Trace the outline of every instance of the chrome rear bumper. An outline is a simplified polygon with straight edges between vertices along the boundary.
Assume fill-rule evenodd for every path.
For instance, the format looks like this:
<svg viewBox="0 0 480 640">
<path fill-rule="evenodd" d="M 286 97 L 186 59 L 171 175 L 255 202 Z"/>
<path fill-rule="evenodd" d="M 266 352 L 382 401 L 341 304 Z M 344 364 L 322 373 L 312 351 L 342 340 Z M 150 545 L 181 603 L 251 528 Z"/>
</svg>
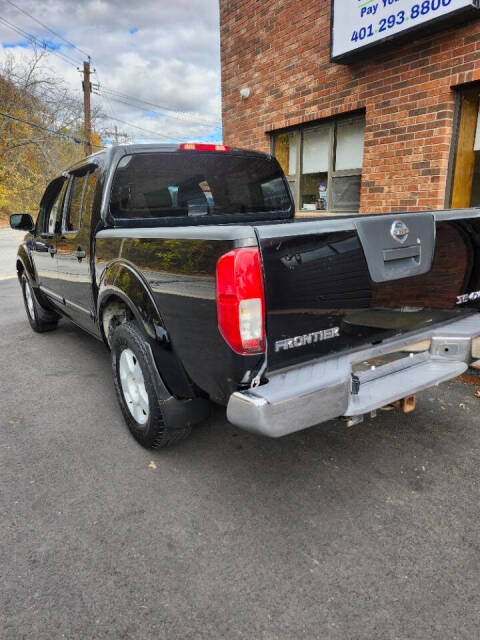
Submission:
<svg viewBox="0 0 480 640">
<path fill-rule="evenodd" d="M 331 419 L 343 416 L 359 416 L 462 374 L 472 360 L 480 358 L 480 313 L 447 324 L 441 327 L 402 336 L 387 343 L 273 373 L 266 384 L 241 392 L 231 394 L 227 408 L 227 418 L 234 425 L 271 437 L 279 437 Z M 367 375 L 360 376 L 358 392 L 352 391 L 352 364 L 397 351 L 408 350 L 407 346 L 429 340 L 431 348 L 420 356 L 408 355 L 402 360 L 379 367 Z"/>
</svg>

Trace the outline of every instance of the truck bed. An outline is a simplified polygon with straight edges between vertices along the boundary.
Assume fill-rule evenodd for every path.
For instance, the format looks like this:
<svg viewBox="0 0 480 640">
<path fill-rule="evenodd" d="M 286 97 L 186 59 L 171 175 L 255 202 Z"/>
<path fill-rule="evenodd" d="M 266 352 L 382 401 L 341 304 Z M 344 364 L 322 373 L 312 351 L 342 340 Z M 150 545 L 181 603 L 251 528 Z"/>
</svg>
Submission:
<svg viewBox="0 0 480 640">
<path fill-rule="evenodd" d="M 458 319 L 472 312 L 471 305 L 457 304 L 457 297 L 466 292 L 473 292 L 480 289 L 477 238 L 480 227 L 480 212 L 476 210 L 461 210 L 452 212 L 430 212 L 396 215 L 356 216 L 311 220 L 279 225 L 258 225 L 256 231 L 262 254 L 266 287 L 268 355 L 268 370 L 272 371 L 317 358 L 349 351 L 390 340 L 394 337 Z M 393 224 L 400 219 L 409 229 L 405 242 L 401 244 L 389 234 Z"/>
</svg>

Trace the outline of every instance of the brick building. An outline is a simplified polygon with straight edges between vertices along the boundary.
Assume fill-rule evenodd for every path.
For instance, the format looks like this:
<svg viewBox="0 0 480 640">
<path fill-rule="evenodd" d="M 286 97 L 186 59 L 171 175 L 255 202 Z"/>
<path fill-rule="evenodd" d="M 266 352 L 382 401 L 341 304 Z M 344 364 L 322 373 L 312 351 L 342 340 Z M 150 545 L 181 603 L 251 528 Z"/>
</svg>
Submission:
<svg viewBox="0 0 480 640">
<path fill-rule="evenodd" d="M 354 50 L 346 60 L 331 62 L 332 6 L 337 7 L 336 23 L 347 22 L 347 14 L 340 15 L 338 7 L 364 13 L 361 7 L 374 5 L 372 0 L 220 0 L 223 129 L 225 144 L 274 152 L 284 168 L 295 196 L 297 210 L 315 210 L 324 207 L 331 211 L 394 212 L 480 205 L 480 124 L 478 120 L 480 85 L 480 11 L 454 12 L 437 21 L 427 16 L 421 28 L 393 36 L 389 42 L 377 42 L 366 50 Z M 447 7 L 468 4 L 459 0 L 427 0 L 414 6 L 410 0 L 379 0 L 379 6 L 396 3 L 392 13 L 397 21 L 414 18 L 427 8 L 432 12 L 449 11 Z M 371 34 L 387 24 L 368 17 Z M 366 31 L 352 31 L 352 41 L 362 36 Z"/>
</svg>

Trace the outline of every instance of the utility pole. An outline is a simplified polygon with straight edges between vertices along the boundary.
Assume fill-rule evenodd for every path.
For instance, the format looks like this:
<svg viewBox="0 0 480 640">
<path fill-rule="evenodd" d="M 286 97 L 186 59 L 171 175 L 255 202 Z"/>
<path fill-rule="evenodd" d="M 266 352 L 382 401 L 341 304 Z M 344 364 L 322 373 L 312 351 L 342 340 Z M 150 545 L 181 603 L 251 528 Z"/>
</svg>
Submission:
<svg viewBox="0 0 480 640">
<path fill-rule="evenodd" d="M 118 129 L 117 125 L 114 125 L 114 127 L 113 131 L 109 130 L 105 130 L 103 131 L 103 135 L 111 135 L 113 138 L 115 144 L 119 144 L 120 140 L 120 139 L 124 139 L 127 143 L 129 136 L 127 133 L 118 131 Z"/>
<path fill-rule="evenodd" d="M 83 63 L 83 78 L 82 85 L 84 97 L 84 138 L 85 142 L 84 146 L 85 154 L 89 156 L 92 152 L 92 144 L 91 139 L 92 135 L 91 118 L 91 114 L 90 95 L 92 91 L 92 86 L 90 80 L 90 58 Z"/>
</svg>

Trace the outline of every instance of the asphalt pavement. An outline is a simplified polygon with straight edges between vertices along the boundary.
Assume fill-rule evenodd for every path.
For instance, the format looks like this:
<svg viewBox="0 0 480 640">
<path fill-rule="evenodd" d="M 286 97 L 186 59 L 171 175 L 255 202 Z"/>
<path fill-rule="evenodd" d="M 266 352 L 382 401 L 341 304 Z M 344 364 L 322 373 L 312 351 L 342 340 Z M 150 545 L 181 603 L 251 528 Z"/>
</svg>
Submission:
<svg viewBox="0 0 480 640">
<path fill-rule="evenodd" d="M 101 344 L 64 320 L 53 333 L 34 335 L 27 322 L 17 281 L 0 281 L 0 590 L 0 636 L 2 640 L 113 639 L 383 640 L 472 639 L 479 638 L 480 606 L 480 529 L 479 506 L 480 452 L 480 399 L 475 397 L 476 385 L 457 380 L 419 395 L 417 412 L 407 415 L 391 411 L 350 429 L 337 420 L 276 441 L 254 436 L 228 425 L 221 408 L 184 443 L 162 452 L 144 451 L 128 434 L 114 395 L 108 352 Z"/>
<path fill-rule="evenodd" d="M 26 233 L 13 230 L 9 228 L 0 228 L 0 281 L 10 278 L 15 275 L 15 258 L 18 246 L 22 241 Z"/>
</svg>

